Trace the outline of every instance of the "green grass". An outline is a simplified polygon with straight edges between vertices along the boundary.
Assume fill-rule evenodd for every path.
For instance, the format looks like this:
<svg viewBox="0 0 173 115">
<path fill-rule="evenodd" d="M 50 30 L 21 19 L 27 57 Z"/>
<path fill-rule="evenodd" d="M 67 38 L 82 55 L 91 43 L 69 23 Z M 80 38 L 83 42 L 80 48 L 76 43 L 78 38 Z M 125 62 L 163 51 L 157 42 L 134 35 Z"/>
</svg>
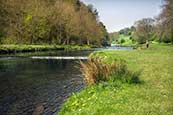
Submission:
<svg viewBox="0 0 173 115">
<path fill-rule="evenodd" d="M 147 49 L 128 51 L 104 51 L 93 54 L 93 56 L 101 56 L 107 57 L 108 62 L 109 62 L 118 56 L 126 60 L 129 69 L 133 71 L 141 71 L 140 80 L 143 81 L 141 84 L 131 84 L 119 82 L 120 81 L 112 82 L 110 81 L 101 83 L 86 87 L 85 89 L 78 93 L 72 95 L 63 106 L 59 114 L 60 115 L 119 115 L 173 115 L 173 69 L 172 71 L 173 65 L 173 46 L 167 45 L 151 44 L 151 48 Z"/>
<path fill-rule="evenodd" d="M 135 43 L 132 41 L 133 40 L 129 38 L 132 36 L 128 35 L 130 36 L 123 35 L 119 35 L 118 41 L 112 41 L 112 44 L 121 44 L 123 46 L 136 46 L 138 44 L 136 43 Z M 124 42 L 122 44 L 121 42 L 123 38 Z"/>
<path fill-rule="evenodd" d="M 121 40 L 122 39 L 126 40 L 124 41 L 126 42 L 122 43 L 122 46 L 135 46 L 137 44 L 133 43 L 133 42 L 130 38 L 131 36 L 120 35 L 119 38 L 119 43 Z"/>
<path fill-rule="evenodd" d="M 88 49 L 91 47 L 87 46 L 78 46 L 62 45 L 0 45 L 0 54 L 3 53 L 9 53 L 24 52 L 30 52 L 39 51 L 54 50 L 77 50 L 84 49 Z"/>
</svg>

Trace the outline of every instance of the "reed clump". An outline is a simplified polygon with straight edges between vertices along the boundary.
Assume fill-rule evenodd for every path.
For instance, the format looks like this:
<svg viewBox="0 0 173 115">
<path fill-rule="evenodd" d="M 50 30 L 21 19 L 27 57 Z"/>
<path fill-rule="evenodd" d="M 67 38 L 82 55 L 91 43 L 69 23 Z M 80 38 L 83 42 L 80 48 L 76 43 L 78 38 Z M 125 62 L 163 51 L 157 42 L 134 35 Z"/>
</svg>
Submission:
<svg viewBox="0 0 173 115">
<path fill-rule="evenodd" d="M 118 74 L 122 74 L 126 72 L 127 71 L 127 67 L 125 63 L 126 62 L 122 60 L 116 61 L 111 62 L 113 63 L 106 63 L 105 59 L 103 58 L 93 58 L 89 59 L 85 62 L 80 61 L 81 69 L 81 70 L 83 74 L 88 85 L 91 85 L 100 81 L 106 81 L 112 78 L 110 77 L 114 75 L 117 73 Z"/>
</svg>

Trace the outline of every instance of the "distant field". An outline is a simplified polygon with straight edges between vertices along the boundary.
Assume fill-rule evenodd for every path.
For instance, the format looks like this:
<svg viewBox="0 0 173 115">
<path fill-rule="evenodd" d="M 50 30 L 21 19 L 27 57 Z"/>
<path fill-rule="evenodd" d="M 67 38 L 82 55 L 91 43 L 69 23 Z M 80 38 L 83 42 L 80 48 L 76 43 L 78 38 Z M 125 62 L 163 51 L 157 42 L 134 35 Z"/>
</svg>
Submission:
<svg viewBox="0 0 173 115">
<path fill-rule="evenodd" d="M 122 34 L 123 35 L 119 35 L 118 41 L 113 41 L 112 44 L 121 44 L 123 46 L 135 46 L 137 44 L 133 42 L 131 38 L 131 36 L 126 36 Z M 123 42 L 122 43 L 122 41 L 123 41 Z"/>
<path fill-rule="evenodd" d="M 104 52 L 104 56 L 109 56 L 110 62 L 112 58 L 112 60 L 118 56 L 126 60 L 128 65 L 128 68 L 133 71 L 141 71 L 141 75 L 139 76 L 142 82 L 141 84 L 137 84 L 119 83 L 111 84 L 107 82 L 100 83 L 86 88 L 82 91 L 80 93 L 74 94 L 70 97 L 64 105 L 59 115 L 72 115 L 76 114 L 81 115 L 92 115 L 90 114 L 97 115 L 173 115 L 173 69 L 172 71 L 173 65 L 173 46 L 167 45 L 160 45 L 152 44 L 149 49 L 126 51 L 102 51 L 102 57 Z"/>
<path fill-rule="evenodd" d="M 125 41 L 125 42 L 121 44 L 124 46 L 134 46 L 135 45 L 130 38 L 131 36 L 120 35 L 119 40 L 120 42 L 123 38 Z"/>
</svg>

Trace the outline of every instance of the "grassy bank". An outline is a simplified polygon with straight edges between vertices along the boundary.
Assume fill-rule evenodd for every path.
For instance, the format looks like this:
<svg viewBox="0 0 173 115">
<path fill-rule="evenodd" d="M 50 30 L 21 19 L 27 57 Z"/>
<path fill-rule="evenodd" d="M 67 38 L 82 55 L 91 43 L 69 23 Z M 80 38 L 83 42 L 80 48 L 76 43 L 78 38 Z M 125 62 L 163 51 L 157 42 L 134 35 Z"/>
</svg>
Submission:
<svg viewBox="0 0 173 115">
<path fill-rule="evenodd" d="M 125 47 L 130 46 L 135 46 L 138 44 L 132 40 L 132 36 L 128 35 L 130 36 L 122 35 L 124 34 L 120 35 L 119 36 L 119 37 L 117 41 L 114 41 L 111 43 L 116 44 L 120 44 L 120 45 Z"/>
<path fill-rule="evenodd" d="M 64 45 L 0 45 L 0 54 L 14 53 L 21 52 L 33 52 L 40 51 L 55 50 L 77 50 L 86 49 L 90 49 L 90 47 L 88 46 L 72 46 L 68 45 L 70 46 Z"/>
<path fill-rule="evenodd" d="M 122 46 L 135 46 L 136 44 L 137 43 L 133 43 L 132 38 L 131 36 L 120 35 L 119 37 L 119 41 L 121 44 L 121 41 L 125 41 L 122 43 Z"/>
<path fill-rule="evenodd" d="M 92 56 L 109 57 L 106 59 L 110 62 L 118 56 L 126 60 L 129 69 L 133 71 L 140 71 L 141 73 L 139 77 L 142 82 L 139 84 L 133 84 L 118 82 L 119 81 L 113 82 L 110 81 L 98 83 L 94 85 L 86 87 L 84 90 L 79 93 L 72 95 L 63 106 L 61 112 L 58 114 L 62 115 L 66 114 L 68 115 L 75 114 L 86 115 L 90 114 L 99 115 L 154 115 L 173 115 L 173 91 L 172 93 L 173 85 L 173 70 L 172 72 L 173 64 L 173 46 L 154 44 L 156 45 L 151 45 L 150 49 L 142 49 L 130 51 L 104 51 L 96 53 L 91 55 Z"/>
</svg>

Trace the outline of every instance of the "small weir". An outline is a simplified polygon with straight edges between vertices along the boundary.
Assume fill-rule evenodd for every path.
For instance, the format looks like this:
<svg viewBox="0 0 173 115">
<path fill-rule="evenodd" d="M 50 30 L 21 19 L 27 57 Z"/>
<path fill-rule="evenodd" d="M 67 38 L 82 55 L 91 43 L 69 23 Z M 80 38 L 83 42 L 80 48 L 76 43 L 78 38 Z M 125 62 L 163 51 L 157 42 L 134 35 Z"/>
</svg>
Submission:
<svg viewBox="0 0 173 115">
<path fill-rule="evenodd" d="M 52 57 L 48 56 L 43 56 L 45 57 L 41 56 L 43 57 L 37 56 L 30 57 L 33 59 L 55 59 L 59 60 L 57 59 L 66 60 L 85 60 L 89 58 L 86 56 L 80 57 L 82 56 L 78 57 L 80 56 L 76 57 L 71 57 L 73 56 L 67 57 L 62 57 L 50 56 Z"/>
</svg>

